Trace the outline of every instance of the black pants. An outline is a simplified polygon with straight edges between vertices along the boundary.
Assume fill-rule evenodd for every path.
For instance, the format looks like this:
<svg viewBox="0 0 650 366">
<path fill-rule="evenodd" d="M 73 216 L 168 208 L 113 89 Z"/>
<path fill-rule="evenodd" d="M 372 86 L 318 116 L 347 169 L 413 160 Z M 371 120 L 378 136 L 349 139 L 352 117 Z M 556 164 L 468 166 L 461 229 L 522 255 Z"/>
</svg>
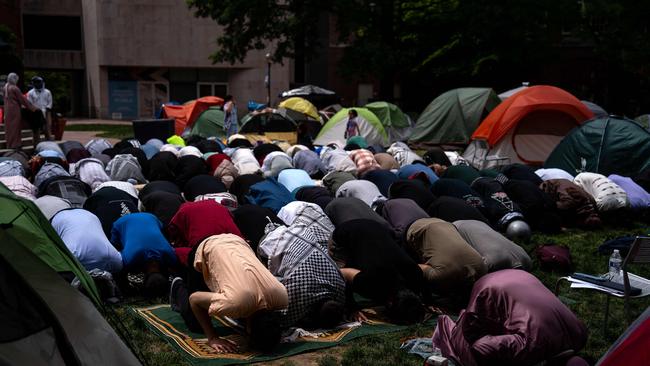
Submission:
<svg viewBox="0 0 650 366">
<path fill-rule="evenodd" d="M 189 301 L 189 297 L 192 293 L 200 291 L 210 291 L 204 281 L 202 274 L 194 269 L 193 265 L 196 252 L 196 247 L 188 254 L 188 265 L 184 281 L 184 286 L 179 287 L 176 297 L 180 309 L 180 313 L 186 325 L 190 331 L 197 333 L 204 333 L 191 308 Z"/>
</svg>

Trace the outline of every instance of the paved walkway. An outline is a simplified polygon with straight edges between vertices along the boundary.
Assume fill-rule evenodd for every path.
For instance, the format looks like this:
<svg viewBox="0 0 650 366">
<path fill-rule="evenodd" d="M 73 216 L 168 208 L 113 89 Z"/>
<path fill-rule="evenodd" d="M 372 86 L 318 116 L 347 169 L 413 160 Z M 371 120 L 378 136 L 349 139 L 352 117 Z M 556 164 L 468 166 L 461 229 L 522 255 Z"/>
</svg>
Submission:
<svg viewBox="0 0 650 366">
<path fill-rule="evenodd" d="M 84 145 L 89 141 L 95 138 L 97 134 L 103 131 L 64 131 L 62 141 L 78 141 Z M 112 144 L 114 144 L 120 141 L 119 139 L 111 138 L 104 138 Z"/>
<path fill-rule="evenodd" d="M 121 125 L 130 125 L 133 123 L 130 121 L 115 120 L 103 119 L 97 119 L 77 118 L 69 118 L 71 119 L 67 119 L 67 124 L 98 124 Z"/>
</svg>

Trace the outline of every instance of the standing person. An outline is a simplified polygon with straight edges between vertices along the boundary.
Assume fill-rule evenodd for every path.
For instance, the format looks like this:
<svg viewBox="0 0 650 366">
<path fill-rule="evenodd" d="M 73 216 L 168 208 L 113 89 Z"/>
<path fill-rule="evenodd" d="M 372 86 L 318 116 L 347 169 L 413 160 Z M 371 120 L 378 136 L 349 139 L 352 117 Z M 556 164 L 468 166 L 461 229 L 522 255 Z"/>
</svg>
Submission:
<svg viewBox="0 0 650 366">
<path fill-rule="evenodd" d="M 4 120 L 7 148 L 18 150 L 22 148 L 21 136 L 22 124 L 21 107 L 29 108 L 32 112 L 35 108 L 23 94 L 17 85 L 19 79 L 18 75 L 14 73 L 10 73 L 7 78 L 7 82 L 4 88 Z"/>
<path fill-rule="evenodd" d="M 360 130 L 357 121 L 358 114 L 356 110 L 354 109 L 350 109 L 348 113 L 348 120 L 344 137 L 345 139 L 349 139 L 351 137 L 355 136 L 360 135 Z"/>
<path fill-rule="evenodd" d="M 33 88 L 27 93 L 27 99 L 37 108 L 41 111 L 45 120 L 45 135 L 47 140 L 53 140 L 51 135 L 52 125 L 52 94 L 45 86 L 43 78 L 39 76 L 34 76 L 32 79 Z M 35 134 L 39 134 L 40 131 L 35 131 Z"/>
<path fill-rule="evenodd" d="M 225 98 L 224 110 L 225 114 L 224 125 L 224 130 L 226 133 L 226 138 L 228 138 L 232 135 L 236 134 L 238 130 L 238 122 L 237 109 L 235 101 L 232 95 L 227 95 Z"/>
</svg>

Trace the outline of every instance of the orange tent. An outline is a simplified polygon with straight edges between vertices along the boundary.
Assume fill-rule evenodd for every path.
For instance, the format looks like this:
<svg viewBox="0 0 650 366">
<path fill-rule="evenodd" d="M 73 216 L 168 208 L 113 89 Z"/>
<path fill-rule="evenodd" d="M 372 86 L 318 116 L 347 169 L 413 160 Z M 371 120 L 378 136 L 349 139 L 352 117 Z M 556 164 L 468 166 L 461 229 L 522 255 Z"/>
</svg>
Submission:
<svg viewBox="0 0 650 366">
<path fill-rule="evenodd" d="M 551 86 L 540 85 L 526 88 L 518 92 L 502 102 L 484 119 L 472 136 L 472 142 L 464 154 L 465 158 L 477 167 L 486 168 L 485 159 L 488 155 L 510 163 L 518 162 L 532 164 L 541 164 L 564 136 L 572 129 L 593 117 L 593 113 L 573 95 L 559 88 Z"/>
<path fill-rule="evenodd" d="M 193 100 L 181 105 L 163 105 L 165 117 L 175 119 L 175 134 L 180 136 L 187 127 L 191 127 L 200 115 L 211 106 L 220 106 L 224 104 L 224 99 L 214 96 L 208 96 Z"/>
</svg>

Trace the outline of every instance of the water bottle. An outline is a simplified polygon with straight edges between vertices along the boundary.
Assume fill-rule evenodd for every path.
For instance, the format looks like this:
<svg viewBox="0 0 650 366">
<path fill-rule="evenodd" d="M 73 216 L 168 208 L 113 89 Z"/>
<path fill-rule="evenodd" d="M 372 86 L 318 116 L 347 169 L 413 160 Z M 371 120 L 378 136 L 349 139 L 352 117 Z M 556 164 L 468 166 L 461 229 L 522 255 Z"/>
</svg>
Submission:
<svg viewBox="0 0 650 366">
<path fill-rule="evenodd" d="M 609 273 L 610 279 L 611 281 L 615 281 L 618 277 L 620 272 L 622 263 L 622 259 L 618 249 L 615 249 L 609 259 Z"/>
</svg>

